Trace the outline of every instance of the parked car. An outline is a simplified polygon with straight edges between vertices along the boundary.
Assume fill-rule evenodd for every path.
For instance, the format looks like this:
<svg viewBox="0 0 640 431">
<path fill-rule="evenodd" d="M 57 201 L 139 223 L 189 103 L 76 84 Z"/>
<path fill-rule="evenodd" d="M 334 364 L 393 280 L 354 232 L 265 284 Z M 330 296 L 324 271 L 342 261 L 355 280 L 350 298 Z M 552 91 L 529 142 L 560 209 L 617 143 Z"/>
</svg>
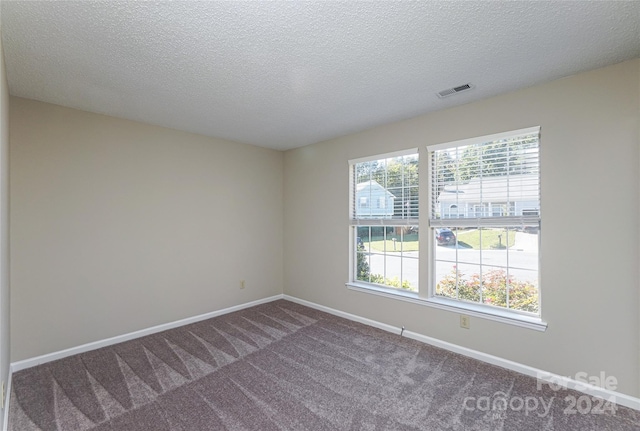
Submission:
<svg viewBox="0 0 640 431">
<path fill-rule="evenodd" d="M 441 229 L 436 229 L 435 234 L 436 232 L 436 237 L 437 245 L 443 246 L 446 245 L 453 245 L 456 243 L 456 239 L 455 235 L 451 230 L 447 228 Z"/>
</svg>

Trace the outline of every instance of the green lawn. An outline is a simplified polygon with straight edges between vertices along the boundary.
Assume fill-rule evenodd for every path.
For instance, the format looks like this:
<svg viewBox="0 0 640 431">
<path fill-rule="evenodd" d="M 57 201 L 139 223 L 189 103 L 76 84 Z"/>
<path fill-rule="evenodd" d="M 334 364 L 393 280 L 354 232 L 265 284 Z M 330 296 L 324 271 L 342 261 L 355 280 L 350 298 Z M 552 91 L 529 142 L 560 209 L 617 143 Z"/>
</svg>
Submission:
<svg viewBox="0 0 640 431">
<path fill-rule="evenodd" d="M 390 252 L 397 251 L 397 252 L 404 251 L 404 252 L 411 251 L 419 251 L 419 246 L 418 241 L 406 241 L 402 244 L 400 241 L 396 241 L 395 248 L 392 240 L 385 241 L 375 241 L 371 242 L 371 249 L 379 252 L 385 251 L 385 242 L 386 244 L 386 252 Z"/>
<path fill-rule="evenodd" d="M 389 235 L 386 241 L 381 238 L 373 237 L 373 241 L 371 243 L 371 250 L 378 251 L 380 252 L 385 251 L 385 245 L 387 252 L 399 251 L 418 251 L 419 249 L 418 234 L 410 234 L 404 236 L 404 242 L 401 242 L 399 236 L 395 242 L 395 250 L 394 247 L 394 242 Z M 365 246 L 369 245 L 365 241 Z"/>
<path fill-rule="evenodd" d="M 482 240 L 482 249 L 495 249 L 511 247 L 515 244 L 515 236 L 516 232 L 513 230 L 509 230 L 508 235 L 508 245 L 507 242 L 507 231 L 504 229 L 490 229 L 486 228 L 481 230 L 475 230 L 464 232 L 458 232 L 457 237 L 458 241 L 466 244 L 475 249 L 480 249 L 481 238 Z M 482 239 L 480 233 L 480 232 L 482 232 Z M 498 238 L 500 234 L 502 238 Z"/>
</svg>

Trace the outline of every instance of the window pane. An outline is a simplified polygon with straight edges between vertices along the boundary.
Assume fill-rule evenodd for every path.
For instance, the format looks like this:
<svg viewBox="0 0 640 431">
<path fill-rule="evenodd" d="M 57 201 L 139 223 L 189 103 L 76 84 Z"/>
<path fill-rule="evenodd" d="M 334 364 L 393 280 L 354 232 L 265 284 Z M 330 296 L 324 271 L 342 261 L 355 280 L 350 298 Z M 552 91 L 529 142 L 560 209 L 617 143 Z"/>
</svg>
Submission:
<svg viewBox="0 0 640 431">
<path fill-rule="evenodd" d="M 449 229 L 456 237 L 456 244 L 442 244 L 437 234 L 445 229 L 433 229 L 436 238 L 435 257 L 435 265 L 436 295 L 537 314 L 539 309 L 538 292 L 538 232 L 536 228 L 519 227 L 486 227 L 466 229 Z"/>
<path fill-rule="evenodd" d="M 354 205 L 353 219 L 405 219 L 418 217 L 418 154 L 409 155 L 382 159 L 354 164 L 355 195 L 351 198 Z"/>
<path fill-rule="evenodd" d="M 356 265 L 356 279 L 360 281 L 369 282 L 370 272 L 370 263 L 369 254 L 362 243 L 357 246 Z"/>
<path fill-rule="evenodd" d="M 419 267 L 418 252 L 413 252 L 414 256 L 405 256 L 403 259 L 403 284 L 407 285 L 407 289 L 417 292 L 418 290 L 418 275 Z"/>
<path fill-rule="evenodd" d="M 389 253 L 386 257 L 386 278 L 385 282 L 380 284 L 389 285 L 395 287 L 402 287 L 402 264 L 402 260 L 398 253 Z"/>
<path fill-rule="evenodd" d="M 388 287 L 414 291 L 418 291 L 418 228 L 406 226 L 359 226 L 355 228 L 357 233 L 356 246 L 356 279 L 382 285 Z"/>
<path fill-rule="evenodd" d="M 384 280 L 386 276 L 386 263 L 385 254 L 381 253 L 369 253 L 370 265 L 370 281 L 379 284 L 384 284 Z"/>
<path fill-rule="evenodd" d="M 475 218 L 537 215 L 539 210 L 539 184 L 538 133 L 502 139 L 495 141 L 434 151 L 431 158 L 432 168 L 432 210 L 431 219 L 448 218 Z"/>
</svg>

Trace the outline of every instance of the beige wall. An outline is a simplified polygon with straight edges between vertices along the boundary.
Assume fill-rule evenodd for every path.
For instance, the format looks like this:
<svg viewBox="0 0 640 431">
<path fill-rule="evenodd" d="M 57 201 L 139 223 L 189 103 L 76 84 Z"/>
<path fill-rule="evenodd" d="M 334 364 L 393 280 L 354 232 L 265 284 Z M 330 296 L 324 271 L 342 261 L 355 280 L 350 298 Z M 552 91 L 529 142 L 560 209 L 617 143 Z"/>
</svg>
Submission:
<svg viewBox="0 0 640 431">
<path fill-rule="evenodd" d="M 6 384 L 9 371 L 10 352 L 9 299 L 9 222 L 8 218 L 9 196 L 9 174 L 8 170 L 9 164 L 9 96 L 4 61 L 4 56 L 0 39 L 0 380 Z"/>
<path fill-rule="evenodd" d="M 282 293 L 283 153 L 271 150 L 248 146 L 18 98 L 11 98 L 11 183 L 11 299 L 12 361 L 19 360 Z M 241 279 L 246 280 L 246 289 L 239 289 Z"/>
<path fill-rule="evenodd" d="M 638 88 L 640 60 L 635 60 L 482 101 L 392 124 L 285 153 L 285 293 L 320 304 L 376 320 L 555 373 L 573 376 L 581 370 L 595 376 L 603 371 L 618 378 L 620 392 L 639 397 L 639 342 L 640 338 L 638 269 L 639 159 L 640 92 Z M 348 159 L 528 127 L 541 125 L 541 209 L 542 215 L 541 264 L 542 314 L 549 327 L 544 333 L 472 317 L 470 330 L 460 329 L 458 314 L 363 293 L 347 290 L 349 252 L 348 239 Z"/>
<path fill-rule="evenodd" d="M 640 192 L 640 59 L 471 104 L 430 114 L 288 152 L 281 153 L 17 98 L 11 98 L 11 359 L 15 361 L 281 293 L 284 278 L 284 293 L 322 304 L 563 375 L 605 372 L 618 378 L 620 392 L 640 396 L 640 300 L 638 279 L 639 241 L 638 215 Z M 541 252 L 543 317 L 550 327 L 543 333 L 474 318 L 471 330 L 461 330 L 457 314 L 347 290 L 344 284 L 348 277 L 348 159 L 525 127 L 541 125 L 542 202 L 543 224 Z M 2 128 L 0 154 L 0 233 L 6 239 L 6 199 L 2 194 L 6 176 L 7 91 L 2 67 Z M 2 355 L 7 355 L 7 286 L 0 276 Z M 247 289 L 239 290 L 240 279 L 246 279 Z M 0 363 L 4 377 L 7 362 Z"/>
</svg>

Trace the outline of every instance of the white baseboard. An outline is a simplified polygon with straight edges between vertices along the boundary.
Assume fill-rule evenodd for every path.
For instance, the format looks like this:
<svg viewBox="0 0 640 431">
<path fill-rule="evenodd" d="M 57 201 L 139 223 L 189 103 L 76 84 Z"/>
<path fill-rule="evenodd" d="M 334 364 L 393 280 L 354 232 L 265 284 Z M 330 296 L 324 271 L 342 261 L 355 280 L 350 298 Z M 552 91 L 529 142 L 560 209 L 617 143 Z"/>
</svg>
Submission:
<svg viewBox="0 0 640 431">
<path fill-rule="evenodd" d="M 7 385 L 5 389 L 6 390 L 5 397 L 5 401 L 3 415 L 3 428 L 2 426 L 3 431 L 7 431 L 8 429 L 9 418 L 10 402 L 11 398 L 10 393 L 11 395 L 12 375 L 11 368 L 10 368 L 7 380 Z"/>
<path fill-rule="evenodd" d="M 407 330 L 383 323 L 304 300 L 288 295 L 284 295 L 284 299 L 341 317 L 381 329 L 386 331 L 404 336 L 424 343 L 507 369 L 536 378 L 544 383 L 569 388 L 595 397 L 614 401 L 616 404 L 640 411 L 640 398 L 635 397 L 582 382 L 502 358 L 488 354 Z"/>
<path fill-rule="evenodd" d="M 11 363 L 10 369 L 10 373 L 16 372 L 21 370 L 70 356 L 104 347 L 160 332 L 226 314 L 247 308 L 281 299 L 283 299 L 283 294 L 273 296 L 261 299 L 215 311 L 144 329 L 98 341 L 93 342 L 67 349 Z"/>
</svg>

